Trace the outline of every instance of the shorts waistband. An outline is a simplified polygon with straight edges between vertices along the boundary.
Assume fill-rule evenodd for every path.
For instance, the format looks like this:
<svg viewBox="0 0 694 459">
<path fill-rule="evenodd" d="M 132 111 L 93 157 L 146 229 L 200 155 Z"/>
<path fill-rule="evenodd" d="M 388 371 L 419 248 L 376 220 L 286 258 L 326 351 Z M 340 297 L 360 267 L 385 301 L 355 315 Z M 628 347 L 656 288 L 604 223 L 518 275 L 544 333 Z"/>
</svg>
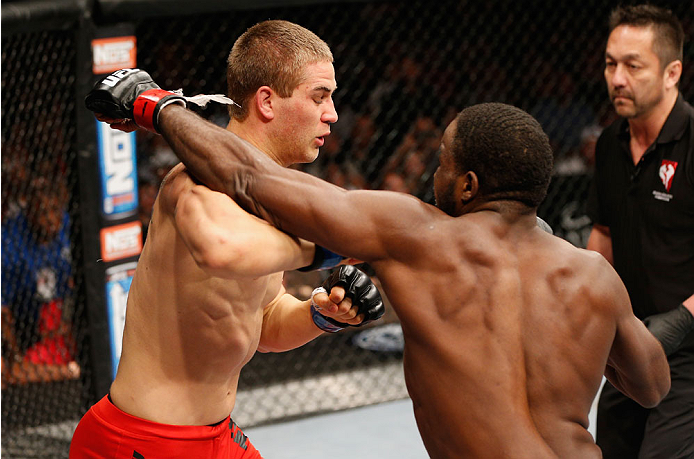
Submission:
<svg viewBox="0 0 694 459">
<path fill-rule="evenodd" d="M 137 417 L 124 412 L 114 405 L 110 399 L 110 395 L 106 395 L 92 407 L 93 414 L 98 417 L 104 422 L 111 425 L 134 434 L 145 435 L 182 440 L 193 439 L 205 440 L 214 438 L 228 431 L 233 425 L 230 415 L 221 422 L 211 426 L 201 425 L 176 425 L 162 424 Z"/>
</svg>

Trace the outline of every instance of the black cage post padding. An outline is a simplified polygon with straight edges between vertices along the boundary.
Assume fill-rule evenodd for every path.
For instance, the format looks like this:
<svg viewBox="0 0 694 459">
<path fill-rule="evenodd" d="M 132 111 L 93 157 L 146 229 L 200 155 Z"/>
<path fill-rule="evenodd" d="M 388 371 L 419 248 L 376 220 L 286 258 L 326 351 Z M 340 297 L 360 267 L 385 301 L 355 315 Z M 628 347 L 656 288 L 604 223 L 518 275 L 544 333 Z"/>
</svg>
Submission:
<svg viewBox="0 0 694 459">
<path fill-rule="evenodd" d="M 88 334 L 91 344 L 88 359 L 93 369 L 91 374 L 93 391 L 90 398 L 93 402 L 108 392 L 112 378 L 112 370 L 110 357 L 109 324 L 106 307 L 104 282 L 105 274 L 104 264 L 100 261 L 100 192 L 99 171 L 95 116 L 84 107 L 84 98 L 94 85 L 95 79 L 91 72 L 92 64 L 91 42 L 95 34 L 94 25 L 88 21 L 78 32 L 78 62 L 79 70 L 76 80 L 77 120 L 78 130 L 80 191 L 80 208 L 83 227 L 84 267 L 88 321 Z"/>
</svg>

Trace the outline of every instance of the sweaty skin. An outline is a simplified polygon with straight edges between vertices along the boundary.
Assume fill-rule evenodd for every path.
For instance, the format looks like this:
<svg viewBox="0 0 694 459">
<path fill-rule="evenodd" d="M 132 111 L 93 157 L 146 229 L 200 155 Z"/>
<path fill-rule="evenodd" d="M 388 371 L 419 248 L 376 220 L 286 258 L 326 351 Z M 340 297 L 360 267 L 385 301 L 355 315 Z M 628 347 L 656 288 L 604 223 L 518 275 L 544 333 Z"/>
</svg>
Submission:
<svg viewBox="0 0 694 459">
<path fill-rule="evenodd" d="M 239 373 L 257 349 L 264 351 L 286 350 L 299 346 L 322 333 L 311 321 L 307 303 L 286 294 L 282 285 L 282 271 L 309 265 L 313 256 L 313 245 L 286 234 L 244 211 L 226 195 L 211 190 L 194 182 L 180 163 L 169 174 L 163 183 L 154 207 L 148 234 L 128 296 L 122 355 L 110 394 L 115 405 L 129 414 L 155 422 L 178 425 L 205 425 L 217 422 L 228 416 L 234 406 Z M 330 299 L 340 300 L 345 291 L 336 287 Z"/>
<path fill-rule="evenodd" d="M 655 406 L 670 388 L 667 362 L 659 344 L 631 312 L 627 293 L 615 272 L 600 255 L 580 249 L 537 228 L 535 210 L 512 201 L 483 202 L 454 217 L 407 194 L 384 191 L 348 191 L 299 172 L 278 167 L 245 142 L 179 107 L 166 108 L 159 119 L 163 134 L 181 160 L 208 186 L 231 195 L 242 207 L 285 230 L 352 257 L 369 262 L 400 319 L 405 339 L 404 370 L 417 422 L 426 448 L 432 458 L 601 458 L 601 453 L 587 430 L 589 411 L 603 374 L 643 406 Z M 454 174 L 449 151 L 454 130 L 449 126 L 444 136 L 437 179 L 443 182 Z"/>
</svg>

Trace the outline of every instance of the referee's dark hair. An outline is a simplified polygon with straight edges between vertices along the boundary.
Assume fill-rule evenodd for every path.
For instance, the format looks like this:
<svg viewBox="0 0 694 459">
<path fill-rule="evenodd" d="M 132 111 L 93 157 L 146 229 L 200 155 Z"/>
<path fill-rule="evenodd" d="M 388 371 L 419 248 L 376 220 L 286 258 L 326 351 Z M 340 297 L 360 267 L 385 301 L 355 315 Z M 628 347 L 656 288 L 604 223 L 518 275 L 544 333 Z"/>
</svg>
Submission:
<svg viewBox="0 0 694 459">
<path fill-rule="evenodd" d="M 674 16 L 670 10 L 647 4 L 642 5 L 620 6 L 612 11 L 609 18 L 609 26 L 610 34 L 616 27 L 624 25 L 636 27 L 653 27 L 653 50 L 660 60 L 661 67 L 663 71 L 667 65 L 676 60 L 683 60 L 684 30 L 678 18 Z"/>
</svg>

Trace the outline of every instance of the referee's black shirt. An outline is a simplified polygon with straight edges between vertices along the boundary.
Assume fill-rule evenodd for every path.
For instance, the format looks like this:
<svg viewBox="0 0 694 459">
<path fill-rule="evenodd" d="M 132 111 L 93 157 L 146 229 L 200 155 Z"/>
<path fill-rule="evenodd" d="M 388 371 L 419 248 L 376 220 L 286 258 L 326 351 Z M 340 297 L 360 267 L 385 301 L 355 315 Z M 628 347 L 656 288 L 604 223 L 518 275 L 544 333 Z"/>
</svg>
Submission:
<svg viewBox="0 0 694 459">
<path fill-rule="evenodd" d="M 620 119 L 604 130 L 597 143 L 595 175 L 589 194 L 587 210 L 593 223 L 608 226 L 611 232 L 614 266 L 627 287 L 635 315 L 642 319 L 649 315 L 671 310 L 694 293 L 694 110 L 680 94 L 656 140 L 646 151 L 638 164 L 634 166 L 629 147 L 630 137 L 628 123 L 625 119 Z"/>
</svg>

